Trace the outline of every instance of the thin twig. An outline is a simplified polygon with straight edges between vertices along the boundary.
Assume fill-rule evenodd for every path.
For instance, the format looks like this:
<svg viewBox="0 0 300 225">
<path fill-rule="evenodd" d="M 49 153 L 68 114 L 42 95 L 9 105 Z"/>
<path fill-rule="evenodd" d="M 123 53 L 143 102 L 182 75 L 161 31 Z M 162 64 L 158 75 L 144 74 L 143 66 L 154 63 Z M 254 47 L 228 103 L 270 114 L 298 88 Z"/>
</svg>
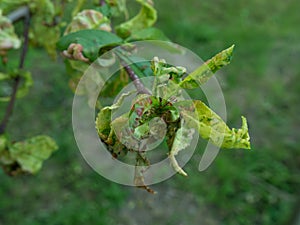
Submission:
<svg viewBox="0 0 300 225">
<path fill-rule="evenodd" d="M 130 66 L 123 62 L 122 63 L 122 64 L 128 75 L 133 82 L 138 92 L 138 93 L 142 94 L 146 94 L 150 95 L 151 94 L 145 87 L 138 77 L 131 68 Z"/>
<path fill-rule="evenodd" d="M 27 15 L 29 15 L 29 8 L 27 6 L 23 6 L 7 15 L 7 19 L 8 17 L 13 23 L 16 22 L 21 19 L 26 18 Z"/>
<path fill-rule="evenodd" d="M 100 0 L 100 6 L 104 6 L 106 4 L 105 0 Z"/>
<path fill-rule="evenodd" d="M 17 94 L 18 87 L 21 79 L 18 75 L 14 80 L 13 89 L 10 100 L 7 106 L 4 118 L 3 119 L 0 124 L 0 134 L 4 133 L 8 123 L 9 119 L 12 114 Z M 28 9 L 26 14 L 22 14 L 24 19 L 24 30 L 23 34 L 24 38 L 24 42 L 20 57 L 19 67 L 17 68 L 22 69 L 23 69 L 26 56 L 28 50 L 29 36 L 30 17 L 30 13 Z M 20 16 L 21 12 L 25 13 L 25 10 L 20 10 L 18 14 L 18 16 L 12 17 L 15 18 L 15 21 L 20 19 L 19 15 Z"/>
</svg>

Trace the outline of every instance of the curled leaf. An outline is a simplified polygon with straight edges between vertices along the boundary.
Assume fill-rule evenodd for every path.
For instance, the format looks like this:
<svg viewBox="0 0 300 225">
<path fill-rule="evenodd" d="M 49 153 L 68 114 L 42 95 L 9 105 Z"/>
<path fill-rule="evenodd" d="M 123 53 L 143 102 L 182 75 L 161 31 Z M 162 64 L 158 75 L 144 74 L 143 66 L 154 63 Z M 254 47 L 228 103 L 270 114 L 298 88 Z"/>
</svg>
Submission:
<svg viewBox="0 0 300 225">
<path fill-rule="evenodd" d="M 81 30 L 90 29 L 95 29 L 102 30 L 110 32 L 111 31 L 110 20 L 101 13 L 95 10 L 83 10 L 76 15 L 71 22 L 67 27 L 64 33 L 64 35 Z"/>
<path fill-rule="evenodd" d="M 129 37 L 131 34 L 142 29 L 144 29 L 150 27 L 156 22 L 157 18 L 157 13 L 153 6 L 153 5 L 152 1 L 148 0 L 135 0 L 142 5 L 141 9 L 137 15 L 131 19 L 123 23 L 116 27 L 116 31 L 119 36 L 125 38 Z"/>
<path fill-rule="evenodd" d="M 197 118 L 193 118 L 188 116 L 183 112 L 183 117 L 194 125 L 191 126 L 196 126 L 200 135 L 202 138 L 210 140 L 213 144 L 222 148 L 237 148 L 250 149 L 250 137 L 248 131 L 247 121 L 245 117 L 242 117 L 242 127 L 239 129 L 234 128 L 230 129 L 222 119 L 214 112 L 201 101 L 199 100 L 194 100 L 194 105 L 197 112 Z"/>
<path fill-rule="evenodd" d="M 82 53 L 84 57 L 89 59 L 91 63 L 92 62 L 96 60 L 98 58 L 100 50 L 104 48 L 109 48 L 122 44 L 123 40 L 114 34 L 106 31 L 100 30 L 92 30 L 86 29 L 88 30 L 82 30 L 75 32 L 69 34 L 64 36 L 58 41 L 57 46 L 58 50 L 63 51 L 68 49 L 70 45 L 75 44 L 80 44 L 82 47 Z"/>
<path fill-rule="evenodd" d="M 180 87 L 188 89 L 191 89 L 196 88 L 208 81 L 211 78 L 215 72 L 224 66 L 229 64 L 232 58 L 233 51 L 234 45 L 233 45 L 227 49 L 224 50 L 213 57 L 194 71 L 187 76 L 184 80 L 179 83 Z"/>
<path fill-rule="evenodd" d="M 105 107 L 101 109 L 97 116 L 96 121 L 96 128 L 101 139 L 103 140 L 107 140 L 111 132 L 111 118 L 112 110 L 114 110 L 120 107 L 126 97 L 134 93 L 135 92 L 129 92 L 127 93 L 123 93 L 116 102 L 116 103 L 110 106 Z"/>
<path fill-rule="evenodd" d="M 183 150 L 189 146 L 192 140 L 195 130 L 192 128 L 187 128 L 184 126 L 182 126 L 182 127 L 178 129 L 175 135 L 175 137 L 173 141 L 171 150 L 169 153 L 169 157 L 171 164 L 175 171 L 182 175 L 187 176 L 187 173 L 179 166 L 177 161 L 175 157 L 181 150 Z"/>
<path fill-rule="evenodd" d="M 87 62 L 85 63 L 89 62 L 89 59 L 83 56 L 83 48 L 81 44 L 77 44 L 73 43 L 68 47 L 68 49 L 63 51 L 62 54 L 65 57 L 69 59 L 78 60 L 78 61 Z"/>
</svg>

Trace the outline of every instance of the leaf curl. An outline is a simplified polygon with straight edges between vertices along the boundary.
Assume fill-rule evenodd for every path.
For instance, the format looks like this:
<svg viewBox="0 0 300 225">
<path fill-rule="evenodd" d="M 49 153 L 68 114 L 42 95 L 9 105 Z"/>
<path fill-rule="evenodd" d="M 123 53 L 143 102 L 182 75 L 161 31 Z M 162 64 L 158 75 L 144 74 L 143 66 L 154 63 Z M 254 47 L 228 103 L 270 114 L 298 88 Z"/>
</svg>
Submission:
<svg viewBox="0 0 300 225">
<path fill-rule="evenodd" d="M 234 128 L 230 129 L 222 119 L 214 112 L 200 100 L 193 100 L 194 106 L 197 113 L 197 118 L 191 117 L 183 110 L 182 114 L 186 121 L 189 121 L 191 126 L 197 128 L 199 133 L 202 138 L 210 140 L 213 144 L 219 147 L 224 148 L 237 148 L 250 149 L 250 137 L 248 131 L 247 121 L 245 117 L 242 117 L 242 126 L 238 129 Z M 182 102 L 178 104 L 183 104 Z"/>
<path fill-rule="evenodd" d="M 123 23 L 116 27 L 116 31 L 119 36 L 125 38 L 129 37 L 131 34 L 142 29 L 144 29 L 150 27 L 156 22 L 157 18 L 157 13 L 153 6 L 153 3 L 149 0 L 136 0 L 142 7 L 137 15 L 131 19 Z"/>
</svg>

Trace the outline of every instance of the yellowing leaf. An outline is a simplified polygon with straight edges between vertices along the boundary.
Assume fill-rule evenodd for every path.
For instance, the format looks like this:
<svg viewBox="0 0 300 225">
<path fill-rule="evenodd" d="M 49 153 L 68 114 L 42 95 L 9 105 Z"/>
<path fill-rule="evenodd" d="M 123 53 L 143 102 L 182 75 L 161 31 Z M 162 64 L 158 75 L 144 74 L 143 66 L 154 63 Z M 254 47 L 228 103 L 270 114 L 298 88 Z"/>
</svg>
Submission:
<svg viewBox="0 0 300 225">
<path fill-rule="evenodd" d="M 201 137 L 205 139 L 209 139 L 213 144 L 222 148 L 237 148 L 250 149 L 250 139 L 248 131 L 247 121 L 245 117 L 242 117 L 242 127 L 239 129 L 234 128 L 230 129 L 222 119 L 214 112 L 201 101 L 199 100 L 194 100 L 194 106 L 199 117 L 195 118 L 188 116 L 183 110 L 183 116 L 185 120 L 189 121 L 192 127 L 196 126 Z"/>
</svg>

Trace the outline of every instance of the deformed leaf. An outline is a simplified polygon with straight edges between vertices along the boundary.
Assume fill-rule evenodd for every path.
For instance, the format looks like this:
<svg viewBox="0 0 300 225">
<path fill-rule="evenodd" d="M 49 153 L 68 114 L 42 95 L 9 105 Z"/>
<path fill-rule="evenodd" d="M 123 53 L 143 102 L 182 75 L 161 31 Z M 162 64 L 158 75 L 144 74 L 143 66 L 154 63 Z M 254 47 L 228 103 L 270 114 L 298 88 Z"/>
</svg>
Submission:
<svg viewBox="0 0 300 225">
<path fill-rule="evenodd" d="M 111 31 L 110 20 L 106 17 L 100 12 L 99 12 L 95 10 L 88 9 L 90 10 L 84 10 L 78 13 L 69 24 L 66 29 L 64 35 L 75 32 L 81 30 L 89 29 L 93 29 L 102 30 L 110 32 Z"/>
<path fill-rule="evenodd" d="M 156 22 L 157 18 L 157 13 L 153 6 L 152 2 L 148 0 L 135 0 L 142 5 L 141 9 L 137 15 L 131 19 L 123 23 L 116 27 L 116 31 L 119 36 L 125 38 L 129 37 L 131 34 L 139 30 L 144 29 L 150 27 Z"/>
<path fill-rule="evenodd" d="M 131 92 L 127 93 L 123 93 L 119 98 L 116 103 L 110 106 L 105 107 L 101 109 L 97 116 L 96 121 L 96 128 L 101 139 L 106 141 L 109 136 L 111 129 L 111 118 L 112 110 L 114 110 L 118 108 L 123 102 L 125 98 L 133 93 L 134 92 Z"/>
<path fill-rule="evenodd" d="M 127 18 L 128 20 L 129 14 L 126 5 L 126 0 L 106 0 L 106 2 L 107 4 L 101 7 L 102 9 L 101 11 L 105 10 L 108 11 L 107 8 L 108 7 L 109 7 L 109 11 L 112 16 L 119 16 L 120 14 L 124 14 L 126 20 Z"/>
<path fill-rule="evenodd" d="M 23 171 L 28 172 L 34 174 L 40 170 L 44 161 L 49 158 L 52 153 L 58 149 L 57 145 L 53 139 L 49 137 L 44 135 L 40 135 L 26 140 L 21 142 L 16 142 L 9 148 L 9 152 L 11 156 L 20 166 Z"/>
<path fill-rule="evenodd" d="M 183 117 L 192 124 L 193 127 L 196 126 L 200 135 L 202 138 L 210 140 L 213 144 L 222 148 L 237 148 L 250 149 L 250 139 L 248 131 L 247 121 L 245 117 L 242 117 L 242 127 L 239 129 L 234 128 L 230 129 L 222 119 L 214 112 L 201 101 L 199 100 L 194 100 L 194 106 L 197 112 L 197 118 L 190 117 L 183 111 Z"/>
<path fill-rule="evenodd" d="M 98 114 L 96 120 L 96 128 L 99 135 L 102 140 L 106 140 L 107 139 L 109 135 L 111 130 L 111 125 L 110 127 L 111 121 L 111 109 L 104 107 Z"/>
<path fill-rule="evenodd" d="M 96 60 L 97 59 L 99 55 L 99 51 L 103 48 L 108 47 L 113 47 L 122 44 L 123 40 L 114 34 L 106 31 L 100 30 L 91 30 L 87 29 L 89 30 L 82 30 L 68 34 L 68 35 L 64 36 L 58 41 L 57 46 L 58 50 L 63 51 L 68 49 L 71 44 L 79 44 L 81 45 L 83 49 L 82 50 L 83 56 L 87 58 L 92 62 Z"/>
<path fill-rule="evenodd" d="M 186 172 L 179 166 L 177 161 L 175 157 L 181 150 L 183 150 L 189 146 L 192 140 L 195 130 L 192 128 L 188 128 L 184 126 L 182 126 L 182 127 L 178 129 L 175 135 L 175 138 L 174 138 L 171 150 L 169 153 L 169 157 L 171 164 L 175 171 L 185 176 L 187 176 Z"/>
<path fill-rule="evenodd" d="M 213 75 L 215 72 L 224 66 L 229 64 L 232 58 L 232 56 L 234 45 L 233 45 L 227 49 L 224 50 L 213 57 L 187 76 L 184 80 L 179 83 L 180 87 L 188 89 L 191 89 L 196 88 L 208 81 Z"/>
</svg>

